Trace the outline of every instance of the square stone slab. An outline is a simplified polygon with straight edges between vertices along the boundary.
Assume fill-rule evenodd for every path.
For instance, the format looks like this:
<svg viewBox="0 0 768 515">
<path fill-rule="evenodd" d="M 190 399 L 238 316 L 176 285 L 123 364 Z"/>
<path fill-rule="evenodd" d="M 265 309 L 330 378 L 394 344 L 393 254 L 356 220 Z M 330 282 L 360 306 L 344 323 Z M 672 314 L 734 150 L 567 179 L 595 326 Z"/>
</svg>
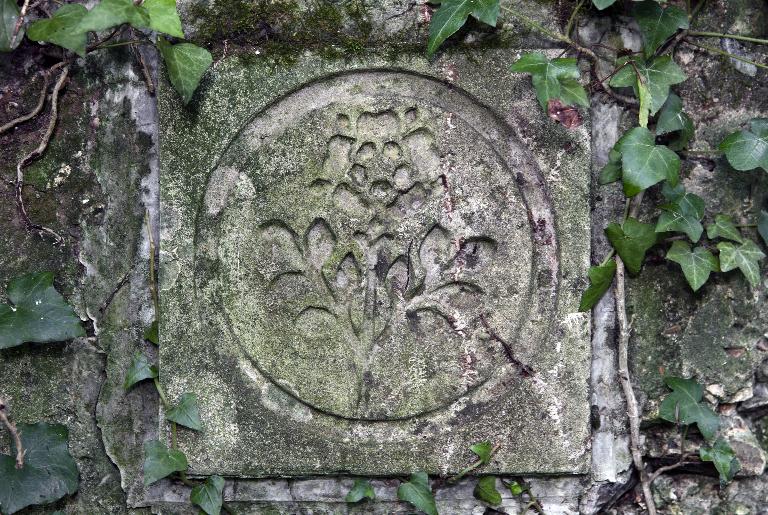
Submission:
<svg viewBox="0 0 768 515">
<path fill-rule="evenodd" d="M 200 398 L 203 432 L 180 431 L 180 444 L 190 460 L 192 473 L 252 477 L 328 474 L 393 475 L 411 472 L 454 473 L 474 460 L 468 446 L 483 440 L 501 445 L 486 473 L 582 473 L 588 471 L 589 316 L 576 312 L 589 261 L 589 133 L 586 125 L 572 132 L 548 120 L 536 102 L 529 78 L 506 70 L 520 52 L 486 49 L 466 55 L 450 53 L 431 63 L 422 56 L 370 57 L 352 61 L 333 61 L 310 55 L 285 66 L 258 57 L 217 63 L 189 109 L 166 87 L 161 96 L 161 375 L 172 399 L 191 391 Z"/>
</svg>

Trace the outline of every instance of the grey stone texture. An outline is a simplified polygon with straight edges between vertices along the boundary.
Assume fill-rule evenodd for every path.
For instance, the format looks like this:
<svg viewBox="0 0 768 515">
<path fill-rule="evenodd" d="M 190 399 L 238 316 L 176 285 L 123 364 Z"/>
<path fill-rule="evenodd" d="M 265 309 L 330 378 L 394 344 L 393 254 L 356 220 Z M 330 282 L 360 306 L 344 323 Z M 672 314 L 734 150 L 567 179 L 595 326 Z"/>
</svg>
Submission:
<svg viewBox="0 0 768 515">
<path fill-rule="evenodd" d="M 586 315 L 575 312 L 589 256 L 588 210 L 589 140 L 586 126 L 573 132 L 524 115 L 539 108 L 524 78 L 488 77 L 488 67 L 499 70 L 516 55 L 505 51 L 486 51 L 472 61 L 450 53 L 431 63 L 418 55 L 386 61 L 371 56 L 348 63 L 305 56 L 285 67 L 245 66 L 238 60 L 220 62 L 194 117 L 184 116 L 173 90 L 160 98 L 162 295 L 161 364 L 169 393 L 195 392 L 201 400 L 205 431 L 181 438 L 195 473 L 253 476 L 326 474 L 344 471 L 364 475 L 387 475 L 413 472 L 456 473 L 466 465 L 471 443 L 517 441 L 501 447 L 488 471 L 507 473 L 586 472 L 590 458 L 582 443 L 588 436 L 589 332 Z M 516 131 L 524 125 L 529 135 L 524 141 Z"/>
<path fill-rule="evenodd" d="M 89 337 L 67 342 L 0 351 L 0 393 L 9 399 L 13 416 L 18 422 L 64 422 L 70 429 L 70 449 L 81 471 L 81 488 L 76 496 L 25 513 L 197 513 L 188 503 L 188 488 L 170 481 L 144 488 L 141 474 L 142 440 L 169 437 L 152 385 L 144 384 L 126 393 L 121 386 L 131 354 L 140 348 L 156 359 L 157 349 L 140 338 L 154 316 L 149 293 L 147 211 L 155 241 L 168 241 L 183 220 L 158 215 L 163 140 L 156 100 L 149 95 L 130 51 L 118 48 L 79 61 L 62 98 L 62 114 L 50 149 L 26 171 L 26 197 L 31 216 L 65 235 L 66 244 L 55 246 L 24 228 L 12 201 L 12 186 L 0 180 L 0 296 L 8 279 L 25 271 L 54 270 L 59 287 L 85 322 Z M 707 399 L 718 409 L 747 474 L 721 490 L 711 465 L 694 465 L 658 479 L 654 486 L 657 504 L 664 513 L 766 513 L 765 451 L 768 447 L 768 424 L 765 407 L 768 354 L 766 283 L 749 290 L 737 273 L 719 275 L 695 295 L 688 290 L 678 267 L 655 257 L 629 285 L 628 303 L 634 319 L 630 356 L 631 369 L 644 410 L 644 452 L 651 468 L 677 460 L 679 445 L 675 429 L 658 423 L 655 412 L 664 393 L 660 370 L 694 376 L 707 386 Z M 213 95 L 236 61 L 252 74 L 272 64 L 298 86 L 310 80 L 305 72 L 370 68 L 372 62 L 400 62 L 423 75 L 446 81 L 442 71 L 422 59 L 427 29 L 420 3 L 392 0 L 377 2 L 242 2 L 181 3 L 187 36 L 212 48 L 216 64 L 187 110 L 177 105 L 180 127 L 198 118 L 205 120 L 210 139 L 191 150 L 190 160 L 221 155 L 223 143 L 247 123 L 240 99 L 252 106 L 261 101 L 231 86 L 232 97 Z M 615 372 L 615 315 L 612 299 L 605 298 L 593 312 L 591 322 L 578 320 L 576 341 L 582 341 L 591 324 L 592 359 L 589 386 L 578 386 L 590 407 L 589 434 L 572 446 L 584 453 L 566 474 L 526 477 L 548 513 L 640 513 L 628 451 L 625 407 Z M 602 260 L 608 248 L 601 228 L 621 215 L 624 199 L 617 188 L 597 186 L 596 176 L 615 140 L 636 122 L 636 113 L 597 92 L 590 107 L 590 137 L 569 135 L 547 120 L 537 106 L 498 115 L 523 120 L 514 129 L 526 150 L 538 157 L 537 142 L 578 140 L 577 154 L 591 149 L 591 183 L 574 207 L 590 206 L 590 219 L 574 215 L 575 235 L 591 229 L 591 241 L 580 241 L 576 254 L 560 253 L 561 264 L 591 249 L 593 264 Z M 692 149 L 708 150 L 750 118 L 768 115 L 766 70 L 753 70 L 683 43 L 674 52 L 690 79 L 676 88 L 697 129 Z M 503 14 L 497 29 L 470 23 L 440 54 L 438 64 L 458 60 L 459 84 L 489 109 L 532 99 L 528 79 L 507 74 L 506 65 L 518 49 L 556 46 Z M 225 495 L 240 513 L 411 513 L 410 507 L 396 501 L 397 478 L 385 477 L 373 480 L 380 502 L 351 506 L 342 501 L 352 479 L 347 473 L 329 477 L 307 472 L 308 477 L 228 480 Z M 764 172 L 735 173 L 720 157 L 689 155 L 683 163 L 683 181 L 688 189 L 707 198 L 707 218 L 724 211 L 749 224 L 759 210 L 768 208 L 768 183 Z M 36 103 L 40 71 L 47 62 L 39 46 L 26 43 L 0 62 L 0 121 L 28 111 Z M 695 28 L 765 36 L 766 14 L 760 1 L 710 1 Z M 576 34 L 583 43 L 640 49 L 636 26 L 592 11 L 580 17 Z M 13 179 L 17 159 L 35 145 L 45 119 L 38 119 L 0 136 L 0 177 Z M 434 484 L 441 514 L 493 513 L 472 496 L 474 477 L 454 485 Z M 504 1 L 552 30 L 564 27 L 572 6 L 568 2 Z M 164 244 L 160 251 L 163 288 L 181 279 L 192 285 L 195 271 L 178 266 L 194 259 Z M 572 156 L 564 149 L 555 154 L 559 178 L 539 163 L 553 193 L 565 181 L 583 185 L 583 177 L 570 177 Z M 210 416 L 219 418 L 219 432 L 205 437 L 221 439 L 240 437 L 224 421 L 242 405 L 223 397 Z M 195 465 L 215 461 L 216 450 L 191 445 L 194 436 L 185 432 L 180 436 Z M 584 268 L 574 262 L 568 295 L 572 302 L 584 286 Z M 164 366 L 161 377 L 174 398 L 188 386 Z M 761 62 L 768 62 L 764 46 L 723 47 Z M 218 358 L 207 340 L 188 350 L 204 364 Z M 551 357 L 522 345 L 519 352 L 533 366 Z M 521 513 L 519 503 L 505 493 L 500 513 Z M 463 83 L 474 73 L 493 85 L 494 92 Z M 448 469 L 472 459 L 462 447 L 453 462 L 441 461 Z M 160 112 L 175 102 L 162 87 Z M 200 171 L 187 177 L 201 189 L 205 179 Z M 600 62 L 596 75 L 607 77 L 609 64 Z M 7 434 L 0 432 L 0 451 L 7 452 Z M 646 201 L 648 205 L 661 201 L 653 190 Z M 508 97 L 510 104 L 494 104 L 497 95 Z M 145 58 L 153 69 L 157 58 L 148 51 Z M 583 419 L 562 421 L 579 429 Z M 391 403 L 387 410 L 406 409 L 403 404 Z M 517 439 L 514 446 L 538 445 Z M 303 238 L 306 224 L 293 230 Z M 183 362 L 182 355 L 160 357 Z M 693 449 L 702 443 L 691 434 Z M 241 370 L 233 357 L 231 371 Z M 204 117 L 220 112 L 218 121 Z"/>
</svg>

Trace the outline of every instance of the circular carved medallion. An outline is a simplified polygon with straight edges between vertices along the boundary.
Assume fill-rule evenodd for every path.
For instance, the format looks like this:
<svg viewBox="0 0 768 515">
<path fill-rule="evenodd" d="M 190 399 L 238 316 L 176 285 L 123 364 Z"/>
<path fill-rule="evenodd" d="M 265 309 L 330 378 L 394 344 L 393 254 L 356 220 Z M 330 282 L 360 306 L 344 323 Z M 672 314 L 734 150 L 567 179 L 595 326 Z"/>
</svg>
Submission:
<svg viewBox="0 0 768 515">
<path fill-rule="evenodd" d="M 354 420 L 387 420 L 407 418 L 437 410 L 480 387 L 506 363 L 503 350 L 489 333 L 487 322 L 512 345 L 517 338 L 535 338 L 556 299 L 557 249 L 550 209 L 535 162 L 505 124 L 472 99 L 441 81 L 394 71 L 367 71 L 346 74 L 311 83 L 258 113 L 232 143 L 212 173 L 198 222 L 198 246 L 208 249 L 208 261 L 199 281 L 201 294 L 216 297 L 242 350 L 266 377 L 298 399 L 319 411 Z"/>
</svg>

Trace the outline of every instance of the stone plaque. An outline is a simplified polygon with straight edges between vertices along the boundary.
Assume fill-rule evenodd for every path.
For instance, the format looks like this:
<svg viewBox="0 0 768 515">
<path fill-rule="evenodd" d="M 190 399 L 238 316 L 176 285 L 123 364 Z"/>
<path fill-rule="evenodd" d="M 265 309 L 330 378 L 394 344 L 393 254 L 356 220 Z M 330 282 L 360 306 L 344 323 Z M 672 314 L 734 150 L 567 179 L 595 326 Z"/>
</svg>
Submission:
<svg viewBox="0 0 768 515">
<path fill-rule="evenodd" d="M 232 61 L 220 65 L 203 91 L 197 112 L 183 112 L 170 94 L 161 99 L 162 324 L 161 367 L 170 393 L 194 392 L 200 398 L 205 431 L 180 438 L 195 472 L 251 477 L 343 473 L 382 475 L 413 471 L 454 472 L 471 460 L 468 445 L 485 439 L 502 446 L 489 470 L 508 473 L 584 472 L 587 468 L 589 319 L 574 312 L 588 262 L 588 138 L 584 129 L 570 133 L 546 120 L 524 79 L 499 71 L 512 54 L 495 51 L 471 62 L 455 56 L 433 64 L 416 57 L 395 62 L 342 63 L 309 58 L 286 68 Z"/>
</svg>

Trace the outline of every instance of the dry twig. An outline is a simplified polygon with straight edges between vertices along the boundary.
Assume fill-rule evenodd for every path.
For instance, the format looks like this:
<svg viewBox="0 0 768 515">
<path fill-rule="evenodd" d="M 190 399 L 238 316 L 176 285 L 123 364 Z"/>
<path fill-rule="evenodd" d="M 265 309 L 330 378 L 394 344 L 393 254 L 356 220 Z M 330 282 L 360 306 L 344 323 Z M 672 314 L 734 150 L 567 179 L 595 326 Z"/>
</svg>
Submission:
<svg viewBox="0 0 768 515">
<path fill-rule="evenodd" d="M 620 257 L 616 255 L 616 278 L 614 291 L 618 326 L 618 367 L 619 377 L 626 400 L 630 431 L 630 448 L 634 466 L 638 470 L 647 510 L 650 515 L 656 515 L 656 509 L 651 490 L 651 482 L 647 473 L 640 448 L 640 411 L 633 389 L 629 371 L 628 356 L 628 349 L 631 326 L 627 318 L 625 294 L 625 270 L 623 262 Z M 632 217 L 636 217 L 642 202 L 643 194 L 642 192 L 635 198 L 634 203 L 628 213 Z"/>
<path fill-rule="evenodd" d="M 16 449 L 16 468 L 21 469 L 24 464 L 25 451 L 21 439 L 20 434 L 15 425 L 9 418 L 7 409 L 8 407 L 7 403 L 4 399 L 0 397 L 0 420 L 7 429 L 13 438 Z"/>
<path fill-rule="evenodd" d="M 29 217 L 24 204 L 23 197 L 23 187 L 24 177 L 23 168 L 43 154 L 46 149 L 54 131 L 58 117 L 58 100 L 60 92 L 67 78 L 70 66 L 66 63 L 54 87 L 51 97 L 51 108 L 50 117 L 47 129 L 37 147 L 18 162 L 15 189 L 17 205 L 22 218 L 29 229 L 35 229 L 54 237 L 57 243 L 64 240 L 57 232 L 43 225 L 32 222 Z"/>
</svg>

